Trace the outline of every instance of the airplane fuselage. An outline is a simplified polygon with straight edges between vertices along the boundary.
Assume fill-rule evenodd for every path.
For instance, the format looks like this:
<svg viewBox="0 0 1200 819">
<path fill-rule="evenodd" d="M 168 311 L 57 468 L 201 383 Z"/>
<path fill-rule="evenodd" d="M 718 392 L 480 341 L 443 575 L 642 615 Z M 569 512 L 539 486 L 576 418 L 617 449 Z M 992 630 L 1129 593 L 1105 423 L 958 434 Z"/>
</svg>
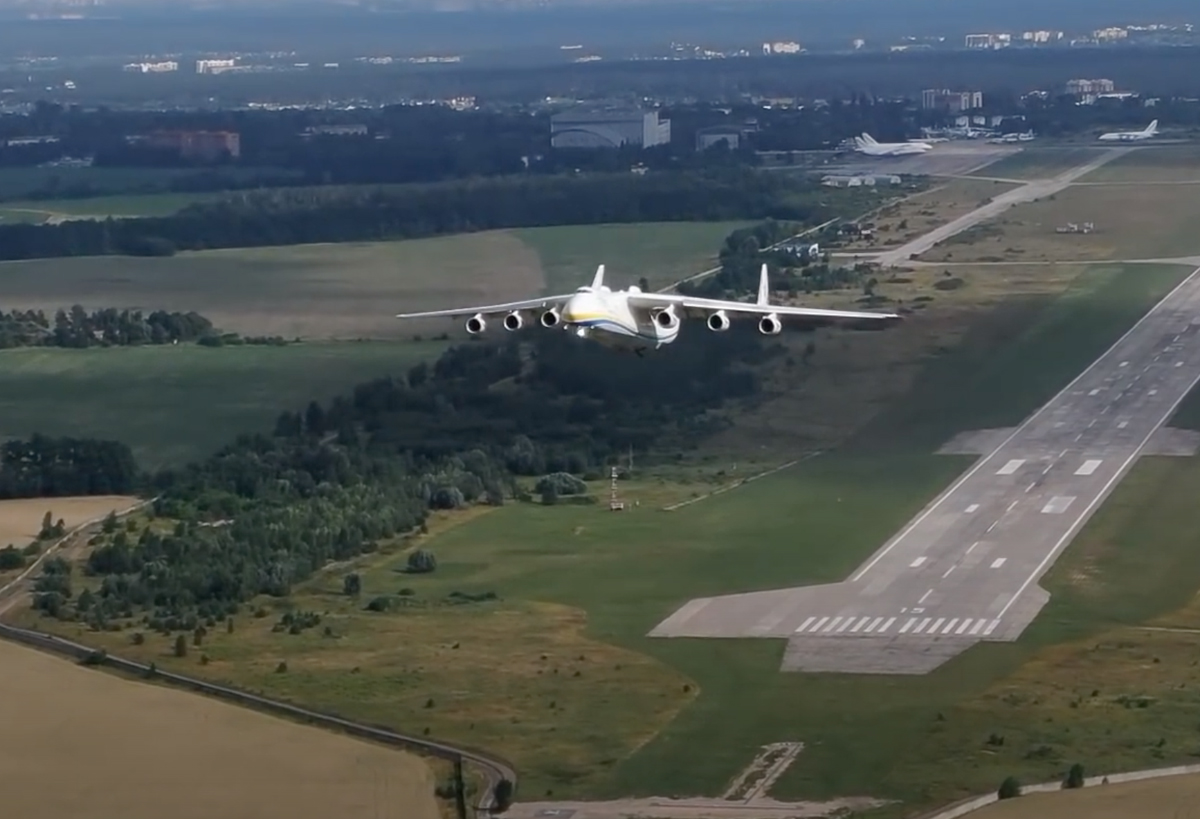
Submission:
<svg viewBox="0 0 1200 819">
<path fill-rule="evenodd" d="M 658 348 L 677 340 L 681 320 L 672 310 L 641 314 L 631 308 L 624 292 L 614 292 L 603 287 L 599 292 L 579 291 L 564 304 L 560 314 L 562 326 L 580 337 L 589 338 L 610 347 L 638 351 Z"/>
</svg>

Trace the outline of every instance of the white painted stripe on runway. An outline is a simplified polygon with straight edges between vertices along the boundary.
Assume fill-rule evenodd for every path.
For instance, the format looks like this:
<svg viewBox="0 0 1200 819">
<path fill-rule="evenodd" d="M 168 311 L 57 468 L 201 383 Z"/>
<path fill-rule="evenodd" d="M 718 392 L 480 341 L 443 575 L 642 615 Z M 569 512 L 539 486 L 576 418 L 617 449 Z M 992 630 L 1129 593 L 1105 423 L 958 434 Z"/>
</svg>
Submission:
<svg viewBox="0 0 1200 819">
<path fill-rule="evenodd" d="M 823 633 L 827 633 L 831 631 L 841 622 L 842 618 L 839 616 L 834 618 L 825 628 Z"/>
<path fill-rule="evenodd" d="M 918 625 L 914 630 L 913 634 L 918 634 L 922 632 L 925 628 L 931 621 L 931 618 L 924 618 Z"/>
<path fill-rule="evenodd" d="M 1066 511 L 1075 499 L 1075 496 L 1055 496 L 1040 510 L 1045 514 L 1060 514 Z"/>
<path fill-rule="evenodd" d="M 1129 363 L 1129 361 L 1122 361 L 1119 365 L 1119 367 L 1127 367 Z"/>
<path fill-rule="evenodd" d="M 917 621 L 917 618 L 910 618 L 900 630 L 900 633 L 903 634 L 907 633 Z"/>
<path fill-rule="evenodd" d="M 841 633 L 845 631 L 854 621 L 854 616 L 849 616 L 841 626 L 837 629 L 837 633 Z"/>
<path fill-rule="evenodd" d="M 896 617 L 890 617 L 879 630 L 880 634 L 886 633 L 897 619 Z"/>
<path fill-rule="evenodd" d="M 1097 395 L 1100 391 L 1100 390 L 1101 389 L 1097 388 L 1089 391 L 1088 395 L 1093 396 Z"/>
<path fill-rule="evenodd" d="M 798 633 L 802 632 L 817 618 L 814 616 L 808 617 L 796 631 Z"/>
<path fill-rule="evenodd" d="M 929 589 L 921 598 L 918 602 L 919 605 L 924 603 L 929 596 L 933 593 L 933 589 Z"/>
<path fill-rule="evenodd" d="M 1157 395 L 1158 391 L 1157 389 L 1153 389 L 1149 390 L 1148 395 L 1152 396 Z"/>
<path fill-rule="evenodd" d="M 1123 429 L 1127 427 L 1129 422 L 1123 421 L 1118 424 L 1118 428 Z"/>
<path fill-rule="evenodd" d="M 972 635 L 977 635 L 986 623 L 985 619 L 980 619 L 976 621 L 974 628 L 973 626 L 969 633 Z"/>
<path fill-rule="evenodd" d="M 1102 463 L 1102 459 L 1092 459 L 1086 461 L 1073 473 L 1078 476 L 1085 476 L 1093 474 Z"/>
<path fill-rule="evenodd" d="M 878 617 L 866 628 L 864 633 L 872 633 L 884 619 L 883 617 Z"/>
<path fill-rule="evenodd" d="M 999 568 L 1006 562 L 1006 558 L 1001 557 L 993 561 L 990 567 L 994 569 Z"/>
<path fill-rule="evenodd" d="M 910 565 L 911 568 L 916 568 L 922 565 L 926 561 L 926 557 L 922 556 L 913 560 Z"/>
<path fill-rule="evenodd" d="M 969 547 L 966 553 L 969 554 L 979 545 L 979 541 L 976 541 Z"/>
<path fill-rule="evenodd" d="M 947 578 L 954 570 L 957 567 L 952 565 L 943 575 L 943 579 Z"/>
<path fill-rule="evenodd" d="M 973 513 L 979 509 L 979 504 L 971 504 L 966 508 L 965 512 L 969 514 Z"/>
<path fill-rule="evenodd" d="M 1183 366 L 1183 362 L 1179 361 L 1178 361 L 1174 363 L 1174 367 L 1178 368 Z"/>
<path fill-rule="evenodd" d="M 985 637 L 989 635 L 999 626 L 1000 620 L 998 619 L 993 619 L 989 624 L 983 633 Z"/>
<path fill-rule="evenodd" d="M 821 630 L 821 629 L 830 618 L 827 616 L 823 617 L 812 627 L 811 632 L 815 633 Z"/>
<path fill-rule="evenodd" d="M 998 470 L 996 474 L 1005 475 L 1010 475 L 1015 473 L 1025 463 L 1024 459 L 1014 459 L 1009 461 L 1002 467 Z"/>
<path fill-rule="evenodd" d="M 937 632 L 940 627 L 945 621 L 946 618 L 938 618 L 930 628 L 928 633 L 933 634 Z"/>
<path fill-rule="evenodd" d="M 970 625 L 973 619 L 970 618 L 965 618 L 959 628 L 955 631 L 956 635 L 960 635 L 964 633 Z"/>
<path fill-rule="evenodd" d="M 859 632 L 870 619 L 870 616 L 863 616 L 851 629 L 851 633 L 855 633 Z"/>
<path fill-rule="evenodd" d="M 955 626 L 959 622 L 958 617 L 950 620 L 946 627 L 942 630 L 941 634 L 946 634 L 950 632 Z"/>
</svg>

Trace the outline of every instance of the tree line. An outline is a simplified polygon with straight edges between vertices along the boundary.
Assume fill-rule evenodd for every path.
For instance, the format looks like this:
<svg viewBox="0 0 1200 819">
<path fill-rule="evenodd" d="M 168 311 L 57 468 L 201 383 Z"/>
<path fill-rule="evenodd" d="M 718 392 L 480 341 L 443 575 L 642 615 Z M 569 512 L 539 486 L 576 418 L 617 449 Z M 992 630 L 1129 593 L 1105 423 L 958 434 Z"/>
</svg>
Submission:
<svg viewBox="0 0 1200 819">
<path fill-rule="evenodd" d="M 121 618 L 141 616 L 152 629 L 183 630 L 227 615 L 258 594 L 282 595 L 330 561 L 347 559 L 374 549 L 379 542 L 422 526 L 430 510 L 529 499 L 521 479 L 562 472 L 602 477 L 604 466 L 632 446 L 641 453 L 680 451 L 726 425 L 714 411 L 733 400 L 753 400 L 760 388 L 751 366 L 781 353 L 750 328 L 736 328 L 719 336 L 701 328 L 687 344 L 673 345 L 643 359 L 624 357 L 563 334 L 467 343 L 449 349 L 433 365 L 419 364 L 405 374 L 361 383 L 348 394 L 281 414 L 272 435 L 243 435 L 206 460 L 146 477 L 146 491 L 157 495 L 151 514 L 177 522 L 172 529 L 111 527 L 92 553 L 84 570 L 102 579 L 99 592 L 82 604 L 56 586 L 37 602 L 41 610 L 107 627 Z"/>
<path fill-rule="evenodd" d="M 27 440 L 9 440 L 0 445 L 0 499 L 120 494 L 129 494 L 137 491 L 142 484 L 132 451 L 126 445 L 116 442 L 66 437 L 56 438 L 36 434 Z"/>
<path fill-rule="evenodd" d="M 716 171 L 651 172 L 644 175 L 607 173 L 536 177 L 507 177 L 426 185 L 284 189 L 236 194 L 218 202 L 195 204 L 172 216 L 122 219 L 66 221 L 55 225 L 0 225 L 0 260 L 108 254 L 169 255 L 179 250 L 404 239 L 503 228 L 653 221 L 712 221 L 770 217 L 802 224 L 822 222 L 862 201 L 854 193 L 825 190 L 813 182 L 730 167 Z"/>
<path fill-rule="evenodd" d="M 134 346 L 146 344 L 157 345 L 196 340 L 213 332 L 212 321 L 193 311 L 183 313 L 158 310 L 147 314 L 139 310 L 120 310 L 108 308 L 88 312 L 79 304 L 67 310 L 57 310 L 51 322 L 43 310 L 26 310 L 0 311 L 0 349 L 34 346 L 81 348 L 100 346 Z"/>
</svg>

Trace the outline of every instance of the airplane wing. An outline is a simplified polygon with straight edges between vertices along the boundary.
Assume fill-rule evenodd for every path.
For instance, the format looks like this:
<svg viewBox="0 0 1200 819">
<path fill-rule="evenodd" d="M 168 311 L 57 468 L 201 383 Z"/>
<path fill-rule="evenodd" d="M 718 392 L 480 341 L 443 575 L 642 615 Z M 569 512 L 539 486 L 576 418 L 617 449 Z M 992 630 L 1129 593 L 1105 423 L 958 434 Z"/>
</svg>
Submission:
<svg viewBox="0 0 1200 819">
<path fill-rule="evenodd" d="M 649 310 L 673 306 L 686 317 L 701 317 L 724 311 L 731 319 L 739 317 L 758 317 L 773 315 L 781 319 L 791 318 L 812 324 L 823 324 L 840 321 L 871 323 L 876 322 L 884 323 L 899 320 L 900 316 L 896 314 L 859 311 L 845 311 L 770 304 L 769 298 L 768 265 L 762 264 L 757 299 L 752 303 L 692 297 L 675 294 L 653 293 L 632 293 L 628 295 L 629 306 Z"/>
<path fill-rule="evenodd" d="M 675 294 L 643 293 L 628 295 L 630 306 L 649 310 L 674 306 L 682 315 L 690 318 L 703 317 L 719 311 L 725 311 L 731 318 L 774 315 L 782 319 L 790 317 L 820 323 L 836 321 L 864 321 L 899 320 L 900 316 L 896 314 L 860 311 L 849 311 L 747 302 L 731 301 L 683 296 Z"/>
<path fill-rule="evenodd" d="M 410 319 L 467 317 L 477 315 L 485 316 L 535 310 L 542 310 L 560 306 L 570 299 L 573 294 L 565 294 L 540 297 L 528 300 L 506 303 L 403 314 L 399 314 L 395 317 L 402 319 Z"/>
</svg>

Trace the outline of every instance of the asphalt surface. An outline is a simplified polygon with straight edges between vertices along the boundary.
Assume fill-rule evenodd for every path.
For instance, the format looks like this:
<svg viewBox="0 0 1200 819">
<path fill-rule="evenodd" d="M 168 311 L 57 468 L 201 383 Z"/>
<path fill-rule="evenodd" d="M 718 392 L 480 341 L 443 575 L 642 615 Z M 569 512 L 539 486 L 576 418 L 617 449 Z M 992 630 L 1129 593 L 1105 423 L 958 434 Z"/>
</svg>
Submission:
<svg viewBox="0 0 1200 819">
<path fill-rule="evenodd" d="M 872 157 L 854 153 L 848 154 L 840 160 L 834 160 L 819 169 L 823 174 L 842 175 L 881 175 L 892 174 L 905 175 L 952 176 L 969 174 L 1021 150 L 1019 146 L 990 144 L 983 141 L 953 141 L 944 143 L 935 143 L 932 150 L 924 154 L 892 157 Z"/>
<path fill-rule="evenodd" d="M 994 218 L 1015 205 L 1031 202 L 1050 196 L 1066 188 L 1082 177 L 1134 149 L 1125 147 L 1106 150 L 1090 162 L 1073 168 L 1051 178 L 1033 180 L 1019 187 L 998 195 L 985 205 L 907 243 L 894 249 L 875 254 L 856 254 L 863 259 L 876 262 L 885 268 L 906 265 L 912 257 L 926 252 L 937 244 L 989 219 Z"/>
<path fill-rule="evenodd" d="M 700 599 L 685 604 L 650 633 L 653 637 L 764 637 L 789 639 L 783 670 L 907 674 L 926 673 L 980 641 L 1015 641 L 1050 598 L 1037 582 L 1137 459 L 1156 443 L 1163 451 L 1186 455 L 1195 440 L 1161 428 L 1200 376 L 1200 273 L 1197 269 L 1072 383 L 1013 431 L 987 431 L 979 437 L 986 454 L 843 583 Z"/>
</svg>

